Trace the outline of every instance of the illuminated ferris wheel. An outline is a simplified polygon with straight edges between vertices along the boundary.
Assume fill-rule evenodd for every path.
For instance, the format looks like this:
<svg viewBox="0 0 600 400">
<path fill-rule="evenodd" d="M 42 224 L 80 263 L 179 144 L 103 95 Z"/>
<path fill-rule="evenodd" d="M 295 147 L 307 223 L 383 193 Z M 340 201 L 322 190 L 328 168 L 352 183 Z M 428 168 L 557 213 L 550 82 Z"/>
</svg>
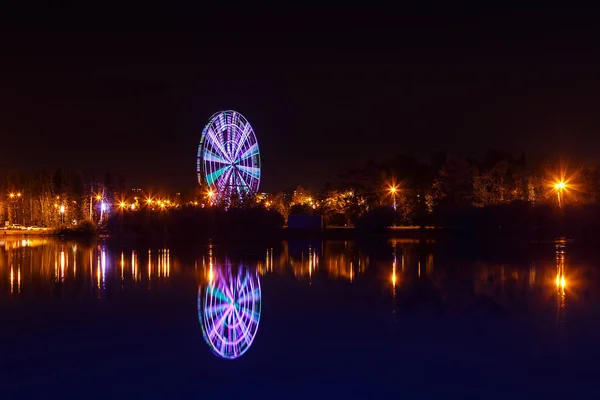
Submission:
<svg viewBox="0 0 600 400">
<path fill-rule="evenodd" d="M 223 358 L 230 359 L 238 358 L 246 352 L 251 345 L 257 333 L 261 311 L 261 293 L 260 282 L 257 269 L 251 271 L 247 268 L 241 266 L 235 273 L 231 266 L 221 269 L 216 269 L 216 273 L 211 275 L 208 285 L 204 288 L 200 287 L 198 294 L 198 315 L 202 330 L 204 339 L 215 354 Z"/>
<path fill-rule="evenodd" d="M 233 197 L 241 198 L 245 194 L 257 194 L 260 182 L 260 157 L 258 143 L 253 128 L 243 115 L 235 111 L 228 110 L 219 112 L 213 115 L 203 130 L 198 152 L 197 165 L 198 181 L 201 186 L 205 186 L 209 192 L 214 194 L 217 199 L 229 199 Z"/>
</svg>

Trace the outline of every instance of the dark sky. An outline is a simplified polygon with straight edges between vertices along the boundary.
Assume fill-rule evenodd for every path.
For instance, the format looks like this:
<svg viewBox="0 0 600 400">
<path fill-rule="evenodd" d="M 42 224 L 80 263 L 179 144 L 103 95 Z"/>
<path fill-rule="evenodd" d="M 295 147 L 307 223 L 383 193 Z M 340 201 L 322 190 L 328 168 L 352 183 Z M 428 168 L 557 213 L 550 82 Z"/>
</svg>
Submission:
<svg viewBox="0 0 600 400">
<path fill-rule="evenodd" d="M 219 109 L 235 109 L 245 115 L 254 127 L 260 146 L 263 165 L 261 190 L 270 191 L 291 188 L 298 184 L 316 189 L 349 166 L 362 164 L 368 159 L 384 159 L 403 152 L 427 160 L 437 150 L 477 155 L 491 148 L 535 155 L 549 154 L 571 159 L 595 160 L 600 139 L 600 28 L 597 23 L 600 13 L 590 10 L 411 9 L 321 9 L 267 10 L 238 8 L 208 9 L 191 2 L 183 6 L 116 13 L 82 10 L 59 13 L 55 10 L 41 10 L 24 25 L 5 15 L 0 52 L 0 169 L 88 168 L 126 175 L 130 184 L 182 190 L 195 186 L 195 159 L 201 131 L 208 118 Z"/>
</svg>

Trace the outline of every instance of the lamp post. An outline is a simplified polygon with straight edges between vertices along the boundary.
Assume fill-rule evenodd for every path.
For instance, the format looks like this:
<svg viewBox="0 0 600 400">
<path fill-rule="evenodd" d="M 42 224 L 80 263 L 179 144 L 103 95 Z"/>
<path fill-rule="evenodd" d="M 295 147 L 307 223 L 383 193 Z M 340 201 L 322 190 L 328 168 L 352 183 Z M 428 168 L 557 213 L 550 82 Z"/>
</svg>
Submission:
<svg viewBox="0 0 600 400">
<path fill-rule="evenodd" d="M 8 213 L 9 225 L 15 224 L 11 216 L 11 214 L 14 210 L 14 205 L 12 205 L 13 202 L 15 197 L 15 193 L 11 193 L 13 192 L 9 193 L 9 199 L 10 197 Z"/>
<path fill-rule="evenodd" d="M 61 224 L 64 224 L 64 218 L 65 210 L 65 206 L 63 205 L 61 205 L 59 209 L 61 216 Z"/>
<path fill-rule="evenodd" d="M 554 185 L 554 188 L 557 194 L 557 197 L 559 208 L 563 208 L 563 191 L 564 191 L 566 187 L 566 183 L 565 182 L 561 180 Z"/>
<path fill-rule="evenodd" d="M 393 208 L 395 212 L 397 208 L 396 198 L 396 194 L 398 189 L 396 185 L 391 185 L 389 189 L 389 191 L 392 195 L 393 199 Z"/>
<path fill-rule="evenodd" d="M 20 223 L 23 225 L 24 225 L 23 211 L 22 208 L 22 194 L 23 193 L 19 192 L 16 194 L 17 200 L 18 203 L 19 199 L 21 202 L 21 204 L 17 203 L 17 211 L 16 214 L 15 218 L 17 223 L 19 223 L 18 215 L 18 211 L 21 210 L 22 218 Z"/>
</svg>

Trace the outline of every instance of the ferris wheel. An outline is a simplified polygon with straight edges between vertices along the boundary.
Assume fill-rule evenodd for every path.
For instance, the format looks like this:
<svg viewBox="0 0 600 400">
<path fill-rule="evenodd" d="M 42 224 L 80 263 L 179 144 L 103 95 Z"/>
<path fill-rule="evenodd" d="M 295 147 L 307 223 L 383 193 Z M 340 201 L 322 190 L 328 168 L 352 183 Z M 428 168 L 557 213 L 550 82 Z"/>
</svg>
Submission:
<svg viewBox="0 0 600 400">
<path fill-rule="evenodd" d="M 223 358 L 230 359 L 238 358 L 246 352 L 251 345 L 257 333 L 261 311 L 261 293 L 260 282 L 257 269 L 251 271 L 247 268 L 241 266 L 235 274 L 230 265 L 222 269 L 217 269 L 216 273 L 212 274 L 208 284 L 205 288 L 200 287 L 198 294 L 198 315 L 202 330 L 204 339 L 215 354 Z"/>
<path fill-rule="evenodd" d="M 229 199 L 234 196 L 240 198 L 245 194 L 257 194 L 260 182 L 260 157 L 258 143 L 253 128 L 243 115 L 235 111 L 228 110 L 216 113 L 212 116 L 203 130 L 198 152 L 197 165 L 198 181 L 201 186 L 205 186 L 209 192 L 215 195 L 217 199 Z"/>
</svg>

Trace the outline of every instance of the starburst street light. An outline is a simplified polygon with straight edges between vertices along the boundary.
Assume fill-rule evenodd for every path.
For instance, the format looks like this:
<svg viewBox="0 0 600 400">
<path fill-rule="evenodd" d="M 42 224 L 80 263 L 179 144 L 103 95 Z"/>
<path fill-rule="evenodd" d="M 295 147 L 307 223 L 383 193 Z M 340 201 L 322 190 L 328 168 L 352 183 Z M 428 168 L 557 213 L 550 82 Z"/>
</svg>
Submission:
<svg viewBox="0 0 600 400">
<path fill-rule="evenodd" d="M 558 181 L 554 184 L 554 190 L 555 190 L 557 194 L 558 204 L 561 209 L 563 205 L 563 193 L 567 188 L 567 184 L 562 180 Z"/>
<path fill-rule="evenodd" d="M 556 194 L 559 208 L 562 209 L 565 204 L 565 199 L 583 190 L 582 182 L 578 179 L 581 173 L 581 169 L 574 172 L 568 172 L 566 166 L 561 165 L 555 172 L 550 172 L 549 176 L 545 183 L 548 189 Z"/>
<path fill-rule="evenodd" d="M 209 203 L 211 204 L 213 203 L 213 199 L 215 195 L 215 192 L 212 190 L 208 190 L 207 194 L 208 200 L 209 198 Z"/>
</svg>

